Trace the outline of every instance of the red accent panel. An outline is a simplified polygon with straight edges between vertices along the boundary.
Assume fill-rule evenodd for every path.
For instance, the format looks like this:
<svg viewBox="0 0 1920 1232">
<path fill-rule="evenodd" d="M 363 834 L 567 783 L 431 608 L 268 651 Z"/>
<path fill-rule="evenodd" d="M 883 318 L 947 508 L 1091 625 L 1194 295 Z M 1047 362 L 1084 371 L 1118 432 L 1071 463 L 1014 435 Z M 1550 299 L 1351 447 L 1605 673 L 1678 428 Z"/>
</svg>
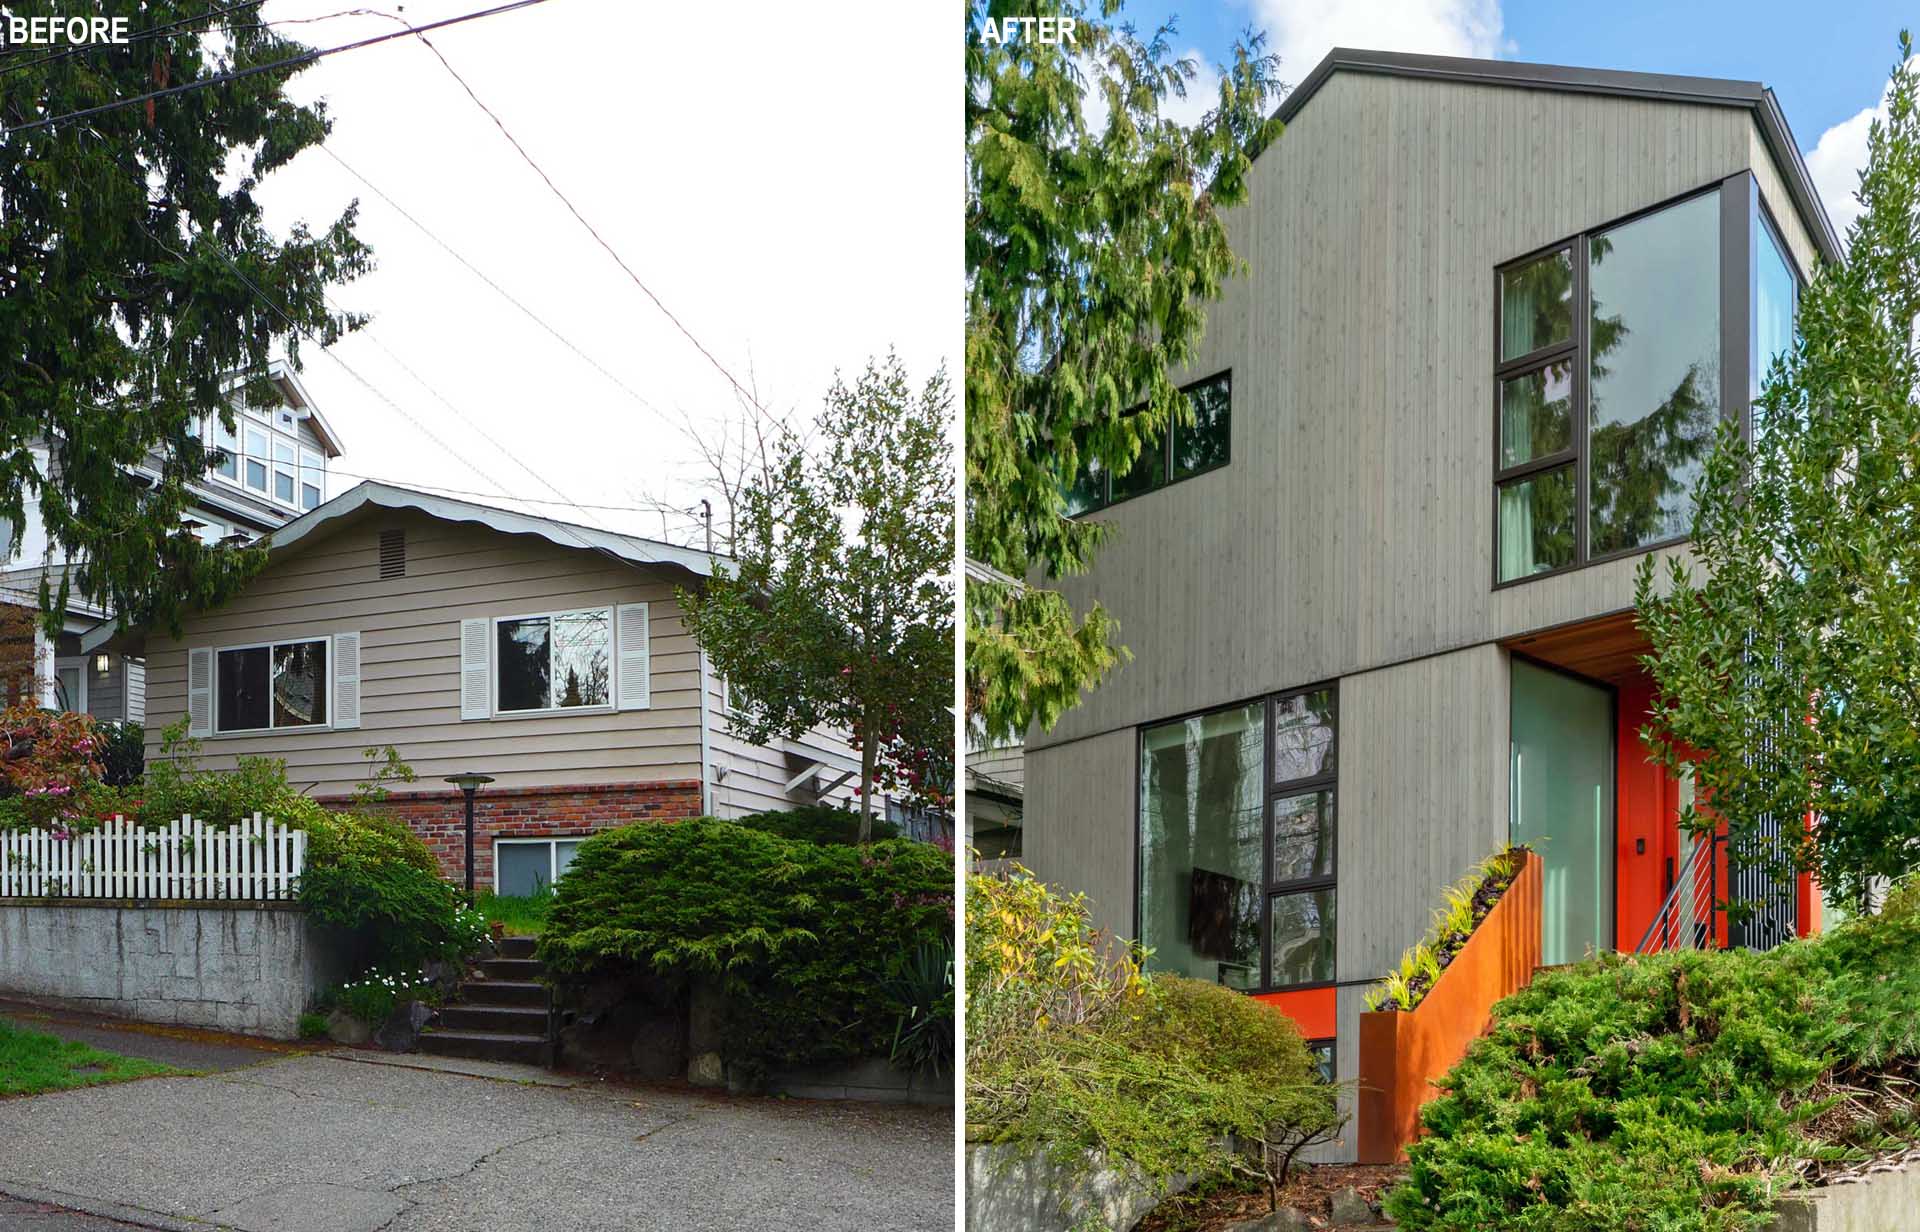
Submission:
<svg viewBox="0 0 1920 1232">
<path fill-rule="evenodd" d="M 1330 1039 L 1336 1036 L 1336 990 L 1330 987 L 1254 995 L 1254 999 L 1274 1007 L 1294 1021 L 1301 1031 L 1304 1038 L 1311 1040 Z"/>
<path fill-rule="evenodd" d="M 1652 759 L 1638 732 L 1647 719 L 1652 693 L 1652 681 L 1641 673 L 1620 682 L 1617 701 L 1616 774 L 1616 948 L 1629 949 L 1637 944 L 1652 921 L 1668 888 L 1668 860 L 1678 870 L 1678 784 Z"/>
</svg>

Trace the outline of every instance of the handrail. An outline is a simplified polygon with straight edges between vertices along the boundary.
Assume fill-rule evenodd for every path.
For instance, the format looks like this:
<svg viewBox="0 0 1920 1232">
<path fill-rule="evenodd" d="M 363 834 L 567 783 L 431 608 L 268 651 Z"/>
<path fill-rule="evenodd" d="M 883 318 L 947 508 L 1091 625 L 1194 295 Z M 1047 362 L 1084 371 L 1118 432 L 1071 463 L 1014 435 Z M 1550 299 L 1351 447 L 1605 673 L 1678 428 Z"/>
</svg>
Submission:
<svg viewBox="0 0 1920 1232">
<path fill-rule="evenodd" d="M 1719 899 L 1717 850 L 1723 838 L 1716 832 L 1697 842 L 1682 866 L 1633 953 L 1655 953 L 1683 946 L 1666 940 L 1684 922 L 1678 911 L 1684 905 L 1691 908 L 1690 915 L 1696 931 L 1704 923 L 1705 933 L 1694 937 L 1686 948 L 1717 948 L 1718 933 L 1713 914 L 1722 909 Z M 1705 877 L 1703 881 L 1699 865 L 1705 860 Z M 1657 934 L 1663 942 L 1654 945 Z"/>
</svg>

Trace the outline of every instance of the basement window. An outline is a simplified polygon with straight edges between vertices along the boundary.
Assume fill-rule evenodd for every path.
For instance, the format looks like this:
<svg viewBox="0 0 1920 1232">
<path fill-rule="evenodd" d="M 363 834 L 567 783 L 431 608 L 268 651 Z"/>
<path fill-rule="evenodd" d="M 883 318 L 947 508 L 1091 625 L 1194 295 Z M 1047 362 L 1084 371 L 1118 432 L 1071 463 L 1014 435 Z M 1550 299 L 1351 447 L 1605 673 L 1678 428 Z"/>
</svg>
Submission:
<svg viewBox="0 0 1920 1232">
<path fill-rule="evenodd" d="M 572 863 L 582 841 L 578 838 L 560 839 L 495 839 L 495 893 L 502 896 L 523 897 L 543 895 L 551 889 Z"/>
</svg>

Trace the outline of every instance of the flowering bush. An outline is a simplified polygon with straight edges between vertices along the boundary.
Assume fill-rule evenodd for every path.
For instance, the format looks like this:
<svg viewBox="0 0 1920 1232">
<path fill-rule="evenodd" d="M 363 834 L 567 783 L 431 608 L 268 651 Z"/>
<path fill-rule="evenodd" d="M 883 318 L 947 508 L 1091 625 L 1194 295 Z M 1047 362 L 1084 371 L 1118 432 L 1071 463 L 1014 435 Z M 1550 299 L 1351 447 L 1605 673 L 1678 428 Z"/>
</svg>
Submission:
<svg viewBox="0 0 1920 1232">
<path fill-rule="evenodd" d="M 54 713 L 28 703 L 17 703 L 0 712 L 0 741 L 4 741 L 0 771 L 7 793 L 18 798 L 25 823 L 52 828 L 57 833 L 97 821 L 87 802 L 89 794 L 100 784 L 104 771 L 100 758 L 104 744 L 91 716 L 81 713 Z"/>
<path fill-rule="evenodd" d="M 370 971 L 359 980 L 340 985 L 325 1001 L 372 1028 L 377 1028 L 389 1020 L 399 1002 L 414 1000 L 433 1000 L 434 986 L 420 974 L 387 974 L 376 969 Z"/>
</svg>

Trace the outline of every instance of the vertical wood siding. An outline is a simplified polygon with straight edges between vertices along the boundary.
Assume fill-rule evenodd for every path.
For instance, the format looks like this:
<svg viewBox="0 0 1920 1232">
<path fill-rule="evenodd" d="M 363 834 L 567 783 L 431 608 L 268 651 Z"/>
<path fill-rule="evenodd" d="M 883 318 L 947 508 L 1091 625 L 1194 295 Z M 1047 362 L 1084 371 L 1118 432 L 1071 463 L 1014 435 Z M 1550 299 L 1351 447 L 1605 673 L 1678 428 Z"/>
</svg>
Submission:
<svg viewBox="0 0 1920 1232">
<path fill-rule="evenodd" d="M 1026 816 L 1035 820 L 1023 831 L 1023 863 L 1049 882 L 1088 895 L 1095 926 L 1123 937 L 1134 936 L 1136 816 L 1138 774 L 1136 733 L 1129 728 L 1060 747 L 1027 751 Z"/>
</svg>

